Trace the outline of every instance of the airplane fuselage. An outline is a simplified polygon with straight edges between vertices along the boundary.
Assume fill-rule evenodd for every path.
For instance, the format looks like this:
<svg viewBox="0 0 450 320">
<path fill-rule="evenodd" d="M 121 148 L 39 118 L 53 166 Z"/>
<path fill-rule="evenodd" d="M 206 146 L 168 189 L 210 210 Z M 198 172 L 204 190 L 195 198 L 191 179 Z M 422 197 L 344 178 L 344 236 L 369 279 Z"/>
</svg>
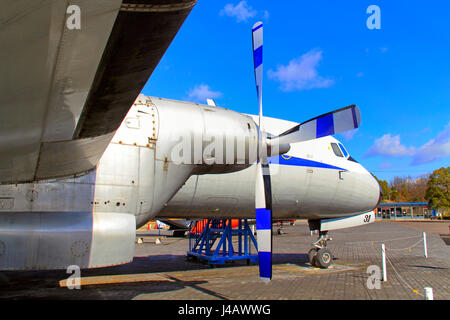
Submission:
<svg viewBox="0 0 450 320">
<path fill-rule="evenodd" d="M 297 123 L 264 117 L 264 130 L 259 129 L 254 118 L 228 109 L 178 101 L 140 96 L 131 108 L 132 101 L 152 73 L 176 33 L 196 1 L 152 1 L 140 4 L 111 0 L 102 5 L 80 4 L 83 14 L 81 30 L 66 29 L 67 5 L 61 2 L 44 1 L 25 15 L 21 14 L 27 3 L 14 4 L 1 15 L 8 24 L 1 35 L 8 49 L 3 57 L 4 81 L 0 104 L 5 108 L 0 149 L 0 270 L 60 269 L 75 265 L 81 268 L 93 268 L 120 264 L 132 261 L 136 237 L 136 228 L 157 217 L 201 218 L 210 217 L 255 217 L 255 161 L 270 148 L 274 218 L 304 218 L 313 219 L 350 216 L 373 210 L 379 198 L 379 187 L 374 178 L 360 165 L 351 159 L 333 137 L 321 138 L 325 128 L 315 121 L 306 126 L 307 139 L 298 140 L 301 130 L 297 127 L 294 140 L 279 140 L 266 145 L 265 132 L 277 135 L 293 127 Z M 333 133 L 348 129 L 344 120 L 350 115 L 349 110 L 333 115 Z M 358 128 L 360 116 L 353 107 L 350 128 Z M 311 138 L 317 140 L 288 144 L 293 141 L 304 141 Z"/>
<path fill-rule="evenodd" d="M 85 269 L 126 263 L 133 259 L 136 228 L 145 224 L 150 218 L 173 217 L 190 219 L 212 217 L 254 218 L 255 166 L 253 156 L 258 139 L 257 126 L 252 117 L 218 107 L 140 96 L 130 110 L 94 169 L 71 176 L 26 183 L 0 185 L 0 270 L 59 269 L 75 264 Z M 318 139 L 284 146 L 269 158 L 273 193 L 273 219 L 303 218 L 314 219 L 352 216 L 373 210 L 379 199 L 379 186 L 371 174 L 338 147 L 338 141 L 330 136 Z M 296 123 L 264 117 L 265 131 L 278 135 Z M 97 151 L 86 148 L 86 162 Z M 225 152 L 220 152 L 220 146 L 225 146 Z"/>
<path fill-rule="evenodd" d="M 198 171 L 199 166 L 207 169 L 209 165 L 175 164 L 162 151 L 172 144 L 168 138 L 171 131 L 192 116 L 192 109 L 216 109 L 211 107 L 156 98 L 152 98 L 148 104 L 137 103 L 133 106 L 105 152 L 95 170 L 76 176 L 23 184 L 5 185 L 0 186 L 0 212 L 63 212 L 123 213 L 135 216 L 137 228 L 153 217 L 203 218 L 208 217 L 254 217 L 254 164 L 232 170 L 226 169 L 216 173 L 203 169 Z M 332 145 L 340 143 L 333 137 L 326 137 L 315 140 L 292 144 L 289 152 L 270 158 L 273 194 L 273 218 L 305 218 L 312 219 L 347 216 L 369 211 L 375 207 L 379 198 L 379 187 L 377 182 L 360 164 L 345 157 L 339 157 L 333 152 Z M 293 122 L 265 117 L 265 130 L 276 135 L 293 126 Z"/>
</svg>

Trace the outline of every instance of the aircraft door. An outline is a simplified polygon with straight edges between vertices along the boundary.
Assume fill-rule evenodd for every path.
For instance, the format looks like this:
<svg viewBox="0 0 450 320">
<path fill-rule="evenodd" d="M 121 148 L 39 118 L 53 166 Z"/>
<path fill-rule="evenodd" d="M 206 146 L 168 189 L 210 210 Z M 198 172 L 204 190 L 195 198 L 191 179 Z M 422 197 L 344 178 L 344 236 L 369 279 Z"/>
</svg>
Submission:
<svg viewBox="0 0 450 320">
<path fill-rule="evenodd" d="M 138 106 L 137 116 L 139 117 L 141 135 L 145 137 L 146 141 L 139 149 L 139 181 L 137 203 L 136 214 L 137 212 L 137 222 L 140 223 L 140 220 L 146 220 L 148 215 L 150 215 L 152 206 L 154 190 L 155 161 L 156 145 L 158 134 L 158 128 L 159 122 L 158 111 L 154 104 L 147 100 L 147 104 Z"/>
</svg>

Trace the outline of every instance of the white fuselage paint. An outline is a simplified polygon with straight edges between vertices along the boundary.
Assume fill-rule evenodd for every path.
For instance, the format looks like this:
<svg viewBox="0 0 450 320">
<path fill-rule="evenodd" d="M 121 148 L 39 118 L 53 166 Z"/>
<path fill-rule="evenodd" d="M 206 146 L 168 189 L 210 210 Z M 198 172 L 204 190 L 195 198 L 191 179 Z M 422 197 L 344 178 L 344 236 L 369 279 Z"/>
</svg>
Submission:
<svg viewBox="0 0 450 320">
<path fill-rule="evenodd" d="M 146 100 L 140 96 L 127 115 L 102 157 L 96 169 L 78 177 L 62 178 L 23 184 L 0 185 L 0 212 L 61 212 L 128 213 L 136 216 L 136 225 L 140 226 L 155 216 L 184 218 L 227 217 L 254 217 L 255 164 L 237 172 L 196 175 L 192 165 L 175 165 L 167 156 L 169 131 L 192 127 L 192 122 L 185 122 L 193 113 L 191 108 L 204 109 L 213 107 L 156 98 Z M 289 152 L 283 156 L 287 163 L 271 164 L 271 172 L 274 218 L 306 218 L 311 219 L 349 216 L 373 210 L 379 200 L 379 186 L 374 177 L 358 163 L 335 155 L 330 146 L 330 142 L 338 142 L 334 137 L 326 137 L 315 140 L 292 144 Z M 264 127 L 267 132 L 278 135 L 298 123 L 264 117 Z M 217 108 L 218 114 L 225 109 Z"/>
<path fill-rule="evenodd" d="M 273 200 L 273 218 L 305 218 L 312 219 L 349 216 L 372 210 L 376 207 L 379 197 L 379 186 L 374 177 L 358 163 L 336 156 L 331 149 L 330 143 L 338 141 L 332 137 L 326 137 L 312 141 L 291 144 L 291 150 L 282 156 L 295 163 L 296 159 L 305 159 L 316 162 L 313 166 L 304 165 L 270 164 Z M 201 175 L 191 176 L 186 183 L 171 200 L 158 216 L 163 217 L 179 217 L 194 218 L 223 216 L 224 217 L 254 217 L 254 207 L 255 175 L 256 165 L 238 172 L 215 175 Z M 315 167 L 321 164 L 328 164 L 342 169 Z M 276 123 L 276 119 L 271 119 L 272 124 Z"/>
</svg>

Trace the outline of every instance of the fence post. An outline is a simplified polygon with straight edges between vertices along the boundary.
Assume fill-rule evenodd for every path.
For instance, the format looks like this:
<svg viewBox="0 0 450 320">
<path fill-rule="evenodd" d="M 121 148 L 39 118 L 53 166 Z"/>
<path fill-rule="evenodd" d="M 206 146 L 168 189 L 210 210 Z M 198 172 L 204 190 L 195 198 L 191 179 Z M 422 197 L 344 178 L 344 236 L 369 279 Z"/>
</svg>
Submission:
<svg viewBox="0 0 450 320">
<path fill-rule="evenodd" d="M 424 290 L 425 296 L 425 300 L 432 300 L 434 299 L 433 294 L 433 289 L 430 287 L 425 287 Z"/>
<path fill-rule="evenodd" d="M 386 282 L 387 280 L 386 263 L 386 255 L 385 244 L 382 244 L 382 261 L 383 277 L 383 281 Z"/>
<path fill-rule="evenodd" d="M 428 255 L 427 254 L 427 247 L 426 234 L 427 233 L 423 232 L 423 237 L 424 253 L 426 259 Z"/>
</svg>

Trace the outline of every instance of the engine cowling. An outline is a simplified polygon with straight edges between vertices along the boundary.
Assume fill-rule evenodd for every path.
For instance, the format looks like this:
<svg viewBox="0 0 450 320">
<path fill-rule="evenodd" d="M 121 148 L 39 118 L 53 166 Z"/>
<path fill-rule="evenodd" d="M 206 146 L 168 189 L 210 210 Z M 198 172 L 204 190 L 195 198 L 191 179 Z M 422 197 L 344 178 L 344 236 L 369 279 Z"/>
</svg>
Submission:
<svg viewBox="0 0 450 320">
<path fill-rule="evenodd" d="M 191 164 L 195 166 L 193 174 L 216 173 L 225 173 L 237 171 L 247 168 L 257 160 L 258 150 L 258 126 L 250 116 L 220 107 L 156 98 L 146 98 L 158 108 L 159 120 L 159 132 L 157 152 L 157 159 L 172 162 L 176 164 Z M 273 146 L 268 151 L 269 156 L 274 156 L 289 151 L 289 145 Z"/>
<path fill-rule="evenodd" d="M 69 266 L 75 265 L 81 268 L 95 268 L 121 264 L 132 261 L 135 241 L 135 215 L 120 213 L 64 212 L 3 212 L 0 216 L 0 270 L 27 270 L 50 269 L 65 269 Z"/>
</svg>

